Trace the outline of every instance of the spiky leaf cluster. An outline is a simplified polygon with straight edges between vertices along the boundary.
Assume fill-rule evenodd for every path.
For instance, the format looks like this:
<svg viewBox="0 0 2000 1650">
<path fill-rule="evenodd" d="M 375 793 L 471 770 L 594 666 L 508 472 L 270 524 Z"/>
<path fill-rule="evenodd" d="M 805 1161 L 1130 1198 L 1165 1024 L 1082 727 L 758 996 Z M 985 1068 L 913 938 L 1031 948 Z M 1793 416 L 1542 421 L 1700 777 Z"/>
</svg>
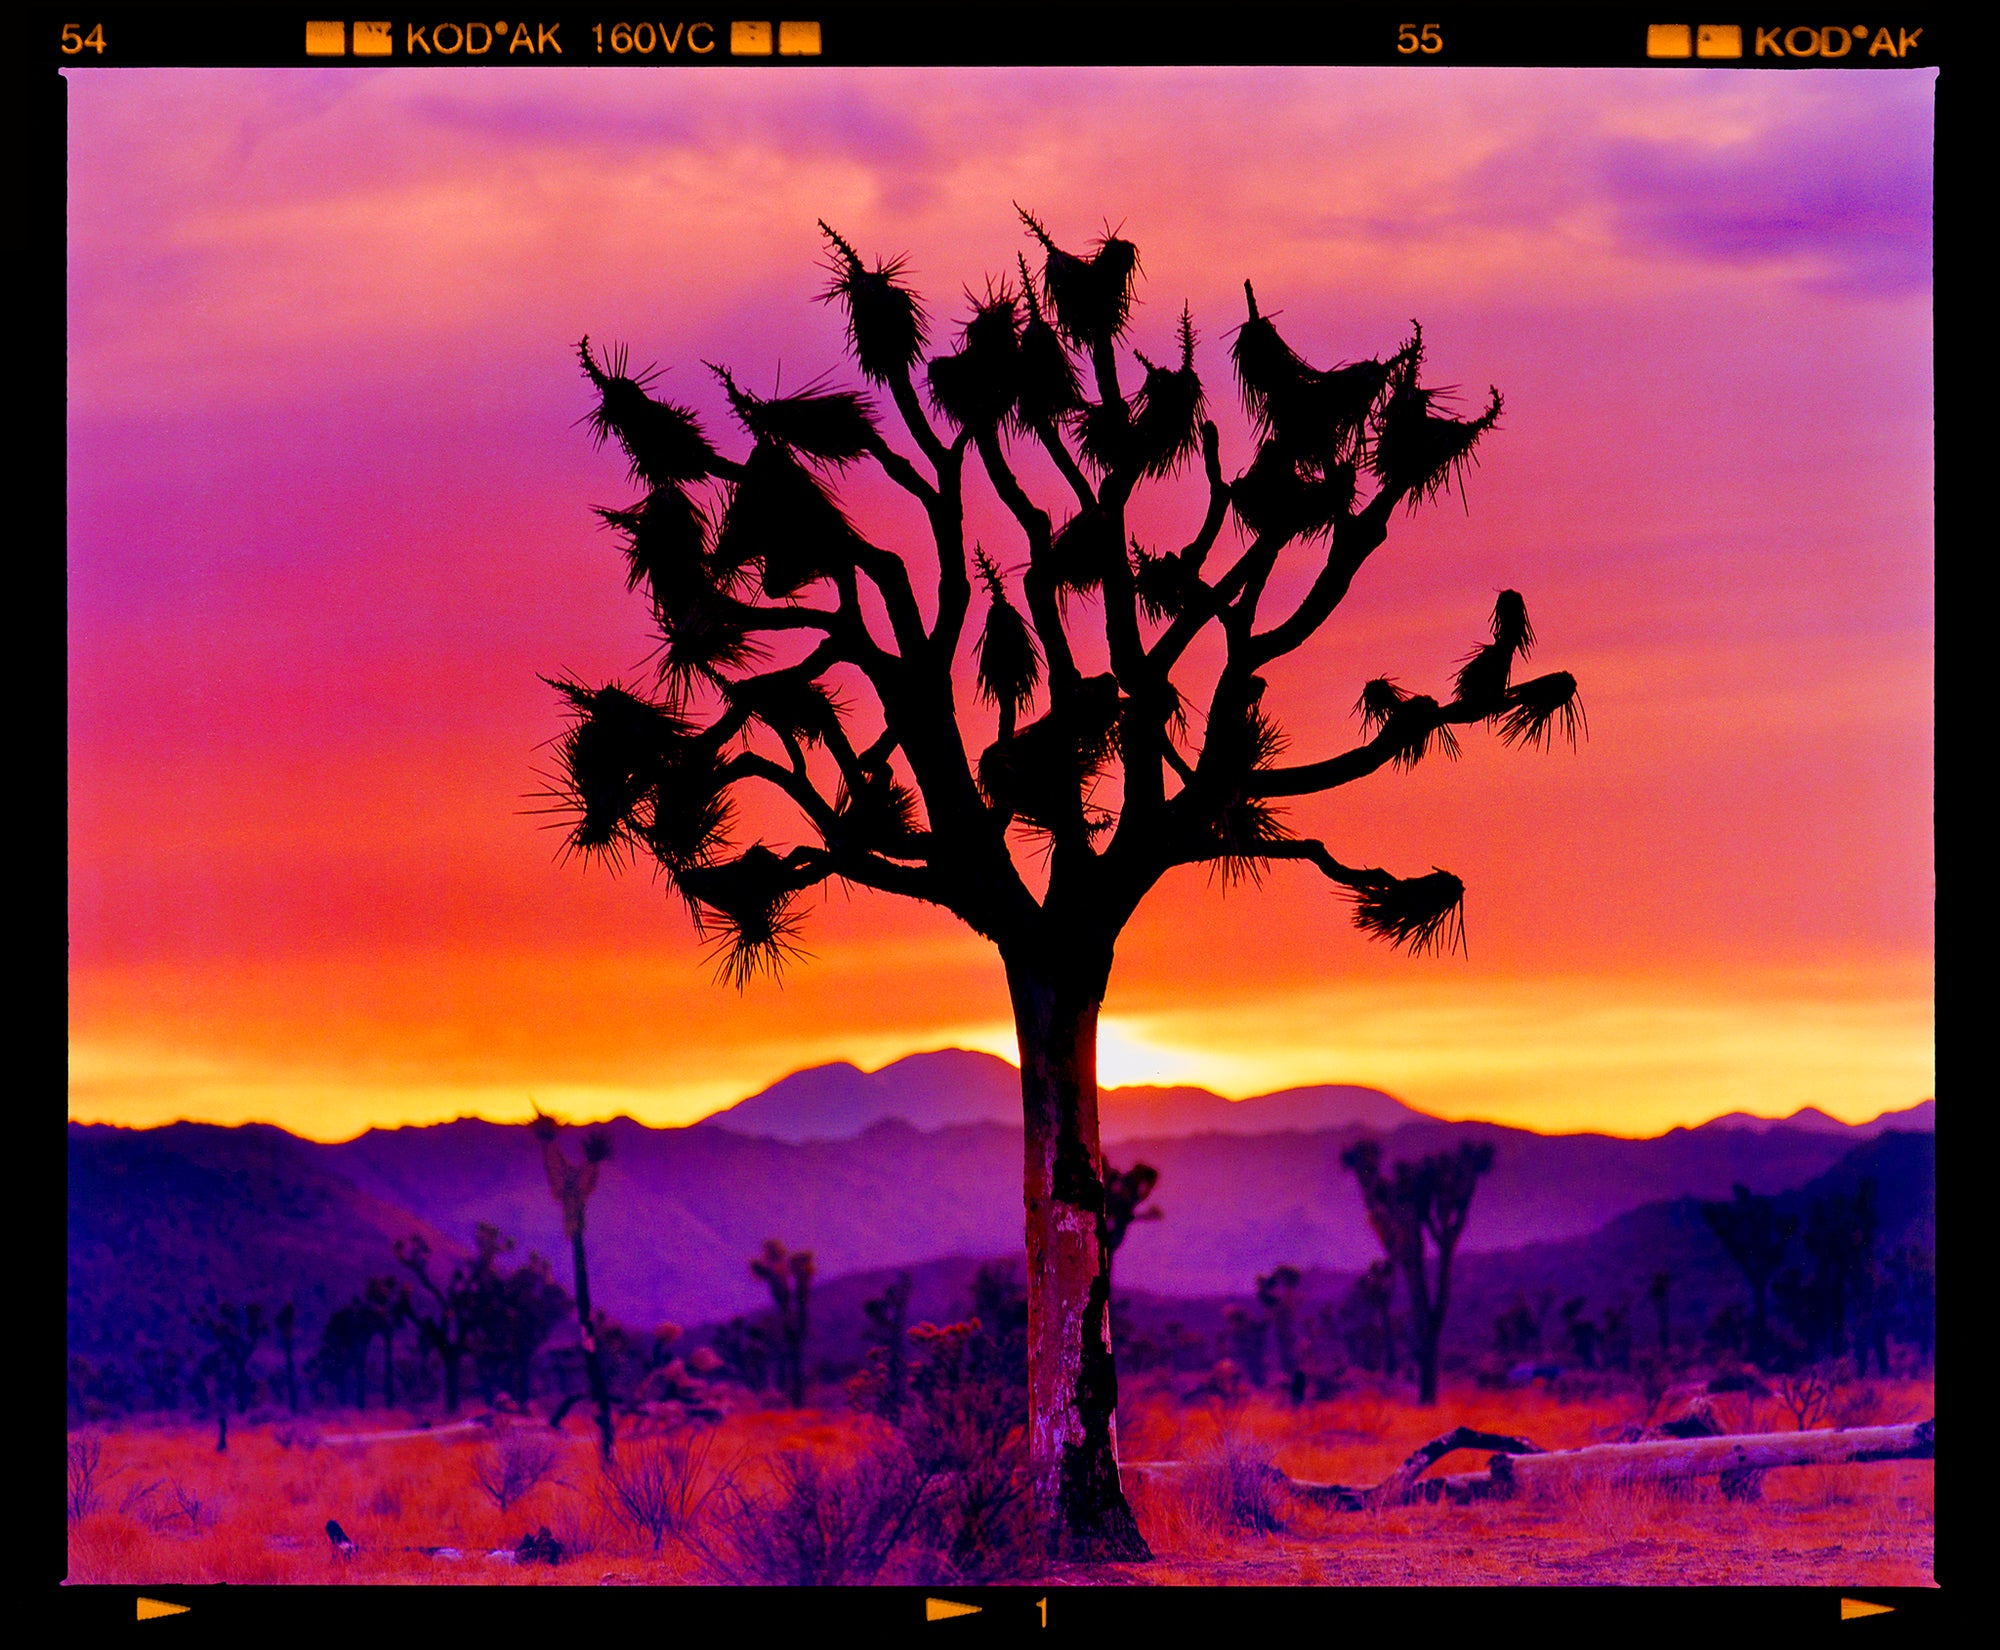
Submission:
<svg viewBox="0 0 2000 1650">
<path fill-rule="evenodd" d="M 680 876 L 680 885 L 692 903 L 699 931 L 711 941 L 711 954 L 721 978 L 741 989 L 761 972 L 776 976 L 786 961 L 800 954 L 797 939 L 801 926 L 798 895 L 817 878 L 802 877 L 786 860 L 758 842 L 735 859 L 691 868 Z"/>
<path fill-rule="evenodd" d="M 633 376 L 628 370 L 628 355 L 622 346 L 614 347 L 602 365 L 595 359 L 587 336 L 577 346 L 581 364 L 598 394 L 598 403 L 585 417 L 597 445 L 614 437 L 627 456 L 633 478 L 651 487 L 695 482 L 711 474 L 717 456 L 704 435 L 697 416 L 687 407 L 654 399 L 647 391 L 659 374 L 652 368 Z"/>
<path fill-rule="evenodd" d="M 759 443 L 779 447 L 811 461 L 842 467 L 869 452 L 880 439 L 869 399 L 853 391 L 811 388 L 788 396 L 762 398 L 740 388 L 726 368 L 710 366 L 723 385 L 739 422 Z"/>
<path fill-rule="evenodd" d="M 1431 874 L 1404 880 L 1381 874 L 1353 889 L 1355 925 L 1364 932 L 1417 954 L 1464 948 L 1463 907 L 1464 886 L 1459 877 L 1436 868 Z"/>
<path fill-rule="evenodd" d="M 1013 415 L 1021 387 L 1018 296 L 1004 283 L 976 305 L 960 336 L 958 352 L 933 358 L 927 368 L 927 381 L 932 404 L 959 427 L 979 433 L 993 431 Z"/>
<path fill-rule="evenodd" d="M 880 262 L 869 271 L 854 248 L 822 220 L 819 226 L 831 249 L 828 266 L 831 279 L 821 301 L 840 301 L 846 314 L 849 351 L 865 376 L 877 383 L 891 383 L 911 373 L 928 340 L 928 323 L 922 304 L 902 279 L 907 263 L 901 258 Z"/>
<path fill-rule="evenodd" d="M 1474 450 L 1481 435 L 1496 424 L 1503 406 L 1498 388 L 1490 389 L 1487 409 L 1474 419 L 1460 419 L 1438 411 L 1449 392 L 1424 388 L 1419 381 L 1423 352 L 1421 328 L 1395 360 L 1388 397 L 1377 420 L 1368 462 L 1383 484 L 1407 498 L 1411 508 L 1431 501 L 1456 482 L 1462 493 L 1464 470 L 1474 459 Z"/>
<path fill-rule="evenodd" d="M 1078 256 L 1059 247 L 1032 213 L 1017 208 L 1024 224 L 1044 249 L 1041 297 L 1065 341 L 1085 351 L 1109 346 L 1122 336 L 1128 324 L 1139 260 L 1136 246 L 1110 232 L 1098 240 L 1089 256 Z"/>
<path fill-rule="evenodd" d="M 983 550 L 976 552 L 976 565 L 988 597 L 987 615 L 974 651 L 980 697 L 997 708 L 1005 708 L 1018 717 L 1029 709 L 1042 676 L 1042 655 L 1030 625 L 1008 596 L 999 569 Z"/>
<path fill-rule="evenodd" d="M 724 844 L 731 817 L 715 745 L 669 706 L 652 702 L 616 684 L 593 690 L 571 680 L 552 682 L 570 703 L 574 719 L 558 743 L 557 801 L 571 819 L 567 840 L 574 850 L 620 859 L 636 851 L 649 852 L 685 892 L 681 879 L 687 871 L 707 864 Z"/>
</svg>

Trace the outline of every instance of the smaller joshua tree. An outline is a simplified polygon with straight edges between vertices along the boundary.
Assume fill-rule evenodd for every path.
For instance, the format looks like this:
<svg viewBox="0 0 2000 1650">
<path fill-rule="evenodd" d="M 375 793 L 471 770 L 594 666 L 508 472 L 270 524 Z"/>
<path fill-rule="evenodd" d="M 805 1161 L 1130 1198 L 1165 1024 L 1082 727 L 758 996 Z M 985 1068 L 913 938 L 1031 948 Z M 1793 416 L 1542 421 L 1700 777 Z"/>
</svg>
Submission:
<svg viewBox="0 0 2000 1650">
<path fill-rule="evenodd" d="M 809 1296 L 816 1269 L 811 1251 L 791 1252 L 776 1240 L 767 1240 L 761 1254 L 750 1261 L 750 1269 L 770 1290 L 778 1322 L 780 1374 L 791 1408 L 804 1407 L 805 1365 L 804 1355 L 809 1319 Z"/>
<path fill-rule="evenodd" d="M 1159 1179 L 1159 1170 L 1142 1162 L 1123 1172 L 1106 1162 L 1104 1172 L 1104 1235 L 1106 1288 L 1109 1293 L 1112 1260 L 1134 1223 L 1160 1220 L 1165 1212 L 1158 1207 L 1142 1207 L 1154 1192 Z"/>
<path fill-rule="evenodd" d="M 1770 1282 L 1783 1261 L 1790 1240 L 1797 1230 L 1797 1216 L 1779 1213 L 1772 1197 L 1752 1193 L 1747 1186 L 1736 1184 L 1730 1200 L 1705 1202 L 1700 1206 L 1707 1224 L 1745 1279 L 1751 1295 L 1749 1350 L 1752 1362 L 1762 1367 L 1770 1361 L 1772 1346 L 1769 1323 Z"/>
<path fill-rule="evenodd" d="M 1290 1384 L 1299 1373 L 1296 1316 L 1296 1298 L 1304 1277 L 1298 1267 L 1282 1264 L 1256 1279 L 1256 1295 L 1271 1324 L 1272 1336 L 1281 1372 Z"/>
<path fill-rule="evenodd" d="M 912 1274 L 904 1270 L 880 1294 L 863 1302 L 867 1325 L 863 1335 L 871 1345 L 867 1386 L 869 1407 L 892 1425 L 899 1425 L 909 1387 L 908 1312 L 913 1286 Z"/>
<path fill-rule="evenodd" d="M 415 1277 L 423 1293 L 419 1304 L 414 1304 L 412 1314 L 422 1345 L 437 1354 L 442 1367 L 446 1413 L 457 1414 L 462 1391 L 461 1372 L 465 1357 L 476 1350 L 479 1327 L 497 1285 L 493 1267 L 504 1240 L 497 1228 L 483 1224 L 476 1231 L 474 1258 L 457 1265 L 442 1283 L 431 1272 L 432 1247 L 420 1233 L 394 1243 L 394 1253 L 399 1263 Z"/>
<path fill-rule="evenodd" d="M 610 1137 L 603 1130 L 591 1129 L 584 1138 L 582 1163 L 572 1163 L 560 1148 L 557 1122 L 538 1110 L 532 1125 L 534 1136 L 541 1143 L 550 1192 L 562 1208 L 565 1233 L 571 1245 L 574 1275 L 574 1297 L 582 1352 L 599 1432 L 601 1457 L 608 1462 L 613 1454 L 614 1430 L 610 1396 L 590 1298 L 585 1241 L 585 1213 L 588 1200 L 598 1185 L 601 1166 L 611 1153 Z"/>
<path fill-rule="evenodd" d="M 1390 1262 L 1402 1273 L 1408 1298 L 1412 1349 L 1418 1362 L 1419 1402 L 1427 1407 L 1437 1402 L 1439 1345 L 1449 1298 L 1450 1268 L 1479 1178 L 1491 1170 L 1494 1154 L 1490 1143 L 1463 1142 L 1455 1151 L 1430 1154 L 1414 1163 L 1398 1162 L 1391 1173 L 1382 1172 L 1380 1143 L 1364 1139 L 1343 1153 L 1341 1162 L 1355 1174 L 1368 1216 Z M 1436 1257 L 1434 1276 L 1426 1267 L 1426 1237 Z"/>
</svg>

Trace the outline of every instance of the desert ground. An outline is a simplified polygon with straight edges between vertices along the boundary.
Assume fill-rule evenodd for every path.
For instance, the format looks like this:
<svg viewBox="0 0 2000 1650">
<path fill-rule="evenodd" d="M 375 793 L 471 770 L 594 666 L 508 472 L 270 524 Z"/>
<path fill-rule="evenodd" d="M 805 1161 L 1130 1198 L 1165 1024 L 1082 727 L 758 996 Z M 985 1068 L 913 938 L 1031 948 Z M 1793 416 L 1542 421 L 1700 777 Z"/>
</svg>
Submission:
<svg viewBox="0 0 2000 1650">
<path fill-rule="evenodd" d="M 73 1583 L 373 1583 L 658 1584 L 799 1579 L 746 1552 L 742 1509 L 770 1506 L 786 1459 L 849 1475 L 881 1449 L 878 1424 L 839 1408 L 738 1410 L 714 1427 L 621 1435 L 617 1451 L 626 1477 L 653 1468 L 652 1494 L 621 1500 L 603 1474 L 581 1410 L 557 1433 L 543 1421 L 495 1415 L 456 1426 L 388 1411 L 237 1420 L 219 1453 L 213 1425 L 128 1423 L 72 1433 L 68 1578 Z M 1414 1448 L 1460 1424 L 1561 1449 L 1608 1441 L 1639 1419 L 1634 1397 L 1447 1386 L 1434 1410 L 1366 1387 L 1294 1408 L 1275 1394 L 1188 1403 L 1142 1377 L 1129 1381 L 1120 1412 L 1120 1454 L 1128 1463 L 1175 1460 L 1192 1464 L 1175 1474 L 1128 1474 L 1134 1509 L 1156 1557 L 1153 1564 L 1054 1569 L 1034 1564 L 989 1578 L 1058 1583 L 1311 1585 L 1626 1584 L 1933 1585 L 1934 1463 L 1918 1460 L 1772 1470 L 1755 1500 L 1726 1499 L 1714 1480 L 1625 1488 L 1597 1482 L 1508 1501 L 1343 1514 L 1302 1502 L 1256 1470 L 1265 1462 L 1300 1480 L 1378 1483 Z M 1935 1413 L 1931 1381 L 1880 1380 L 1849 1385 L 1833 1422 L 1855 1426 L 1919 1420 Z M 1716 1401 L 1728 1431 L 1779 1431 L 1794 1424 L 1774 1402 L 1731 1394 Z M 882 1582 L 958 1580 L 912 1545 L 872 1572 Z M 517 1561 L 521 1539 L 546 1528 L 560 1545 L 560 1563 Z M 1475 1471 L 1480 1458 L 1459 1454 L 1437 1470 Z M 353 1545 L 342 1553 L 325 1532 L 330 1518 Z"/>
</svg>

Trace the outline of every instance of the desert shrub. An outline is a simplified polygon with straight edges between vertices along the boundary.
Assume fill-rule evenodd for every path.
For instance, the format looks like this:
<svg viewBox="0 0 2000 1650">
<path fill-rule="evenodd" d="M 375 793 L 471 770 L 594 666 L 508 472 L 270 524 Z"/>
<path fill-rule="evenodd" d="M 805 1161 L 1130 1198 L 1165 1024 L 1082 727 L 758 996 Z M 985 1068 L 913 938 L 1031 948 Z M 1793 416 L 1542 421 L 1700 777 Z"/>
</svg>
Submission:
<svg viewBox="0 0 2000 1650">
<path fill-rule="evenodd" d="M 1777 1380 L 1776 1391 L 1778 1399 L 1792 1416 L 1798 1430 L 1808 1430 L 1831 1411 L 1838 1389 L 1835 1372 L 1827 1363 L 1819 1363 L 1783 1375 Z"/>
<path fill-rule="evenodd" d="M 67 1519 L 74 1522 L 96 1511 L 101 1504 L 104 1484 L 107 1478 L 102 1461 L 102 1440 L 92 1433 L 69 1437 L 67 1444 Z"/>
<path fill-rule="evenodd" d="M 729 1582 L 780 1585 L 852 1585 L 873 1583 L 894 1559 L 916 1546 L 935 1491 L 938 1476 L 921 1468 L 901 1444 L 888 1444 L 845 1467 L 831 1466 L 804 1452 L 786 1452 L 775 1458 L 773 1487 L 759 1495 L 748 1494 L 733 1482 L 724 1487 L 716 1517 L 719 1539 L 703 1544 L 703 1554 L 714 1571 Z"/>
<path fill-rule="evenodd" d="M 668 1536 L 689 1535 L 711 1499 L 734 1482 L 734 1470 L 713 1460 L 716 1432 L 709 1426 L 631 1441 L 603 1471 L 605 1503 L 613 1515 L 636 1535 L 646 1538 L 657 1553 Z"/>
<path fill-rule="evenodd" d="M 559 1457 L 555 1442 L 526 1429 L 510 1430 L 480 1452 L 472 1467 L 475 1481 L 502 1512 L 549 1478 Z"/>
<path fill-rule="evenodd" d="M 149 1521 L 157 1528 L 167 1528 L 178 1525 L 193 1533 L 212 1528 L 219 1519 L 220 1505 L 212 1498 L 205 1498 L 194 1489 L 176 1479 L 169 1483 L 164 1504 L 153 1503 L 154 1511 Z"/>
<path fill-rule="evenodd" d="M 596 1552 L 606 1547 L 611 1532 L 606 1508 L 602 1502 L 595 1505 L 581 1496 L 566 1496 L 552 1516 L 550 1528 L 564 1551 L 579 1557 Z"/>
<path fill-rule="evenodd" d="M 1218 1526 L 1259 1534 L 1277 1533 L 1285 1528 L 1282 1511 L 1283 1475 L 1274 1465 L 1271 1450 L 1237 1430 L 1226 1427 L 1194 1457 L 1187 1474 L 1187 1494 L 1198 1510 Z"/>
</svg>

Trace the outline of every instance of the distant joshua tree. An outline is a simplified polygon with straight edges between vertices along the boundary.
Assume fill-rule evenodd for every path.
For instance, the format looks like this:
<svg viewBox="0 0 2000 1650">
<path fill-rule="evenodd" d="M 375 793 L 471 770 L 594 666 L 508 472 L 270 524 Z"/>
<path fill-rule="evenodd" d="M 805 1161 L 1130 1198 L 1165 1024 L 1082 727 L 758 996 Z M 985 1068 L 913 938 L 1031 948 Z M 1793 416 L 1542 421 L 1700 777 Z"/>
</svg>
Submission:
<svg viewBox="0 0 2000 1650">
<path fill-rule="evenodd" d="M 273 1319 L 283 1359 L 286 1404 L 289 1411 L 295 1415 L 298 1410 L 298 1397 L 295 1354 L 296 1304 L 288 1299 L 277 1311 Z"/>
<path fill-rule="evenodd" d="M 1281 1373 L 1289 1384 L 1298 1372 L 1298 1341 L 1296 1319 L 1296 1297 L 1302 1282 L 1302 1273 L 1296 1266 L 1282 1264 L 1256 1279 L 1256 1296 L 1270 1322 L 1272 1337 Z"/>
<path fill-rule="evenodd" d="M 1745 1185 L 1736 1184 L 1730 1200 L 1703 1202 L 1701 1208 L 1706 1222 L 1734 1264 L 1741 1270 L 1752 1297 L 1748 1352 L 1753 1363 L 1761 1367 L 1768 1363 L 1773 1352 L 1768 1313 L 1771 1280 L 1783 1261 L 1787 1246 L 1798 1225 L 1796 1215 L 1780 1214 L 1772 1198 L 1752 1193 Z"/>
<path fill-rule="evenodd" d="M 457 1413 L 462 1396 L 461 1372 L 465 1356 L 474 1351 L 483 1316 L 490 1308 L 490 1297 L 496 1286 L 494 1263 L 504 1241 L 497 1228 L 483 1224 L 476 1229 L 474 1256 L 454 1266 L 442 1283 L 431 1272 L 432 1247 L 420 1233 L 394 1243 L 396 1260 L 416 1278 L 420 1293 L 413 1302 L 412 1315 L 422 1346 L 440 1358 L 447 1415 Z"/>
<path fill-rule="evenodd" d="M 1282 803 L 1457 751 L 1456 729 L 1485 722 L 1510 744 L 1577 738 L 1583 714 L 1569 673 L 1514 679 L 1535 638 L 1521 595 L 1505 590 L 1443 701 L 1377 674 L 1359 688 L 1360 742 L 1295 764 L 1266 701 L 1270 673 L 1322 631 L 1402 509 L 1433 500 L 1461 479 L 1502 400 L 1463 420 L 1423 380 L 1421 330 L 1388 355 L 1321 370 L 1284 340 L 1249 288 L 1230 354 L 1258 443 L 1247 469 L 1227 479 L 1185 307 L 1158 363 L 1128 344 L 1139 250 L 1113 233 L 1077 255 L 1023 211 L 1042 266 L 986 285 L 950 352 L 929 350 L 933 324 L 897 261 L 873 264 L 825 225 L 830 282 L 859 372 L 886 397 L 914 458 L 894 445 L 869 397 L 839 388 L 763 397 L 716 369 L 749 451 L 726 457 L 688 409 L 649 395 L 654 376 L 581 345 L 597 436 L 617 439 L 645 496 L 602 515 L 624 538 L 632 586 L 644 588 L 662 639 L 653 686 L 555 681 L 573 716 L 554 785 L 575 850 L 656 861 L 735 984 L 796 957 L 803 897 L 826 884 L 861 885 L 949 910 L 1000 951 L 1019 1037 L 1024 1123 L 1031 1472 L 1052 1552 L 1083 1559 L 1148 1556 L 1118 1479 L 1104 1172 L 1098 1133 L 1096 1033 L 1118 935 L 1151 890 L 1180 865 L 1253 882 L 1279 862 L 1313 868 L 1350 897 L 1361 930 L 1417 952 L 1462 942 L 1462 882 L 1442 869 L 1407 878 L 1343 860 L 1286 825 Z M 837 503 L 834 474 L 865 461 L 924 512 L 932 545 L 909 556 L 871 542 Z M 1206 487 L 1203 518 L 1177 551 L 1141 546 L 1128 508 L 1140 487 L 1198 463 Z M 790 847 L 732 841 L 742 787 L 772 791 L 803 817 L 805 841 Z M 1012 565 L 966 540 L 968 458 L 1019 529 Z M 969 644 L 993 738 L 961 716 L 954 670 Z M 1022 447 L 1065 494 L 1058 510 L 1031 497 Z M 976 593 L 983 596 L 983 629 L 967 634 Z"/>
<path fill-rule="evenodd" d="M 1143 1207 L 1156 1189 L 1160 1171 L 1143 1162 L 1135 1163 L 1130 1170 L 1120 1171 L 1106 1161 L 1104 1168 L 1104 1245 L 1103 1268 L 1109 1291 L 1113 1258 L 1135 1223 L 1161 1220 L 1165 1211 L 1156 1206 Z"/>
<path fill-rule="evenodd" d="M 1449 1300 L 1450 1270 L 1478 1180 L 1492 1168 L 1494 1151 L 1489 1143 L 1462 1142 L 1455 1151 L 1431 1154 L 1414 1163 L 1398 1162 L 1391 1173 L 1382 1172 L 1380 1144 L 1364 1139 L 1343 1153 L 1342 1162 L 1357 1178 L 1369 1218 L 1388 1258 L 1402 1275 L 1409 1304 L 1409 1327 L 1418 1369 L 1420 1403 L 1427 1406 L 1437 1401 L 1439 1346 Z M 1427 1271 L 1426 1238 L 1435 1257 L 1434 1270 Z"/>
<path fill-rule="evenodd" d="M 393 1407 L 395 1400 L 394 1364 L 394 1342 L 400 1327 L 412 1317 L 412 1301 L 407 1287 L 394 1278 L 379 1276 L 370 1280 L 362 1293 L 361 1302 L 369 1325 L 383 1343 L 383 1400 L 385 1408 Z"/>
<path fill-rule="evenodd" d="M 771 1294 L 777 1319 L 780 1359 L 780 1378 L 793 1409 L 804 1407 L 805 1381 L 805 1349 L 809 1325 L 809 1296 L 816 1269 L 811 1251 L 789 1251 L 777 1240 L 767 1240 L 761 1254 L 750 1261 L 751 1272 L 765 1283 Z"/>
<path fill-rule="evenodd" d="M 869 1323 L 863 1335 L 871 1343 L 870 1364 L 879 1364 L 879 1390 L 873 1393 L 872 1409 L 893 1425 L 899 1424 L 909 1385 L 908 1312 L 913 1286 L 912 1274 L 904 1270 L 879 1295 L 864 1302 L 864 1313 Z"/>
<path fill-rule="evenodd" d="M 610 1393 L 591 1305 L 585 1242 L 585 1216 L 587 1203 L 598 1183 L 601 1166 L 612 1153 L 609 1134 L 595 1128 L 584 1135 L 582 1163 L 571 1163 L 561 1149 L 555 1120 L 537 1111 L 532 1127 L 535 1137 L 541 1144 L 550 1192 L 562 1208 L 565 1232 L 572 1249 L 575 1303 L 580 1342 L 599 1432 L 601 1457 L 609 1462 L 615 1445 Z"/>
<path fill-rule="evenodd" d="M 1351 1349 L 1358 1346 L 1363 1367 L 1379 1368 L 1386 1378 L 1395 1376 L 1397 1365 L 1393 1314 L 1394 1264 L 1386 1259 L 1373 1263 L 1356 1277 L 1341 1312 Z"/>
<path fill-rule="evenodd" d="M 1673 1275 L 1667 1271 L 1656 1271 L 1651 1277 L 1647 1291 L 1647 1298 L 1655 1313 L 1658 1332 L 1658 1350 L 1662 1357 L 1670 1353 L 1669 1293 Z"/>
<path fill-rule="evenodd" d="M 241 1308 L 227 1303 L 198 1317 L 196 1326 L 211 1348 L 201 1361 L 201 1373 L 215 1380 L 219 1389 L 218 1407 L 232 1399 L 239 1415 L 248 1408 L 253 1384 L 248 1367 L 268 1328 L 263 1307 L 254 1303 Z"/>
</svg>

